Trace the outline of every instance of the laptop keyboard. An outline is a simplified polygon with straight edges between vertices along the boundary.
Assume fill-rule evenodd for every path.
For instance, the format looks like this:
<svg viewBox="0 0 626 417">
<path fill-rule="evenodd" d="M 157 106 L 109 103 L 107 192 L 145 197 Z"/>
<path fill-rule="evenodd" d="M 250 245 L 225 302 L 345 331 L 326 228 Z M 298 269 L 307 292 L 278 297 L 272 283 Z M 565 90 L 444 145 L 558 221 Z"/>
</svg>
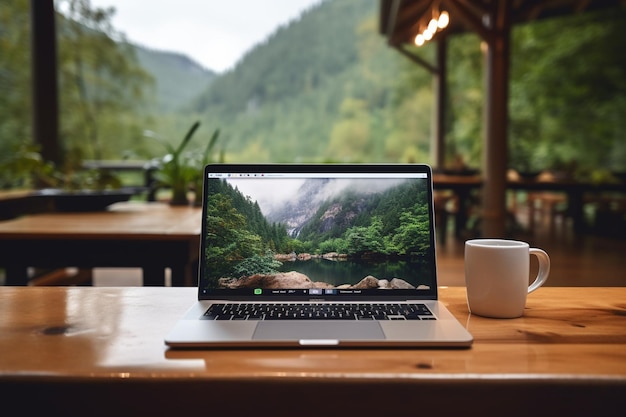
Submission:
<svg viewBox="0 0 626 417">
<path fill-rule="evenodd" d="M 282 304 L 248 303 L 214 304 L 204 313 L 204 318 L 208 320 L 437 320 L 425 304 L 417 303 L 408 304 L 388 303 L 367 304 L 347 303 L 286 303 Z"/>
</svg>

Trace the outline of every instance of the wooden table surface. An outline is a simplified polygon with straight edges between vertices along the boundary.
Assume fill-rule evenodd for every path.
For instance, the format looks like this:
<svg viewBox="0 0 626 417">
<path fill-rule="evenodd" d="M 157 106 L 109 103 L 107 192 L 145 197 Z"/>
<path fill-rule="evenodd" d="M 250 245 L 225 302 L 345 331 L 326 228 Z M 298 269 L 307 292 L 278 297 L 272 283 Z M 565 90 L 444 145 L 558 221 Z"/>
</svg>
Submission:
<svg viewBox="0 0 626 417">
<path fill-rule="evenodd" d="M 80 239 L 86 239 L 94 237 L 105 239 L 138 239 L 148 237 L 161 240 L 174 239 L 191 235 L 199 235 L 201 226 L 200 219 L 201 209 L 187 206 L 173 206 L 163 203 L 126 202 L 114 204 L 104 211 L 90 212 L 64 212 L 42 213 L 20 217 L 10 221 L 0 222 L 0 233 L 2 237 L 17 239 L 34 238 L 41 239 L 61 237 Z"/>
<path fill-rule="evenodd" d="M 26 267 L 83 267 L 134 266 L 144 268 L 144 279 L 147 271 L 150 275 L 148 280 L 151 285 L 163 285 L 164 267 L 174 267 L 178 275 L 192 275 L 189 271 L 182 272 L 177 269 L 191 269 L 191 263 L 197 260 L 201 227 L 201 208 L 172 206 L 163 203 L 126 202 L 113 204 L 107 211 L 91 212 L 61 212 L 33 214 L 6 221 L 0 222 L 0 265 L 7 268 L 8 282 L 13 285 L 27 283 Z M 194 284 L 193 276 L 176 278 L 180 286 L 185 279 Z"/>
<path fill-rule="evenodd" d="M 179 415 L 204 409 L 208 413 L 236 415 L 325 415 L 394 416 L 417 415 L 424 412 L 459 413 L 466 415 L 609 415 L 626 406 L 626 288 L 544 287 L 529 296 L 525 317 L 508 320 L 488 319 L 468 314 L 464 287 L 441 287 L 441 299 L 476 338 L 471 349 L 227 350 L 169 350 L 162 338 L 196 298 L 195 288 L 0 287 L 0 395 L 5 403 L 35 396 L 39 401 L 22 403 L 27 412 L 46 406 L 67 414 L 86 412 L 84 406 L 96 415 L 133 414 Z"/>
</svg>

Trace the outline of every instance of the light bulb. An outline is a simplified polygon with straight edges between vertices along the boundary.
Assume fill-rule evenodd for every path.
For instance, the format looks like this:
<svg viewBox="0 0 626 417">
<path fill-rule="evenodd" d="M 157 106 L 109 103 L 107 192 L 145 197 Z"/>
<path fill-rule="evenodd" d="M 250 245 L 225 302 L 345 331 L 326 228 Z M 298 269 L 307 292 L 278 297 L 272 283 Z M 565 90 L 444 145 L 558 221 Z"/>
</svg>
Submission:
<svg viewBox="0 0 626 417">
<path fill-rule="evenodd" d="M 427 26 L 428 30 L 432 33 L 435 33 L 437 29 L 438 25 L 438 22 L 435 18 L 431 19 Z"/>
<path fill-rule="evenodd" d="M 447 11 L 442 11 L 437 22 L 437 26 L 441 29 L 442 29 L 448 26 L 450 19 L 449 15 Z"/>
<path fill-rule="evenodd" d="M 431 40 L 433 36 L 433 33 L 428 29 L 427 29 L 423 32 L 423 36 L 426 41 Z"/>
<path fill-rule="evenodd" d="M 418 46 L 422 46 L 425 42 L 424 36 L 422 34 L 418 34 L 415 38 L 415 44 Z"/>
</svg>

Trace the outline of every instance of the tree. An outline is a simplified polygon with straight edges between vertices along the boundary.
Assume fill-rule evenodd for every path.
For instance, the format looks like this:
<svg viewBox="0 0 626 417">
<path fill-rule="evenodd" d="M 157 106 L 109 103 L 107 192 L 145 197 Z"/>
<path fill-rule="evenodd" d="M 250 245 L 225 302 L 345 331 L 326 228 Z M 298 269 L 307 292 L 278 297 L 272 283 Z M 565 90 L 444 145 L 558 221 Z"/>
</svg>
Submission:
<svg viewBox="0 0 626 417">
<path fill-rule="evenodd" d="M 31 108 L 31 60 L 28 46 L 30 42 L 30 27 L 29 0 L 3 0 L 0 4 L 0 161 L 22 149 L 31 142 L 32 133 Z"/>
<path fill-rule="evenodd" d="M 366 104 L 363 100 L 348 98 L 344 99 L 341 105 L 340 112 L 341 118 L 337 120 L 331 132 L 330 139 L 327 153 L 330 158 L 340 161 L 350 161 L 361 160 L 369 154 L 371 150 L 371 140 L 369 130 L 369 121 Z"/>
<path fill-rule="evenodd" d="M 59 61 L 61 93 L 61 136 L 67 148 L 78 148 L 85 157 L 100 159 L 118 154 L 140 137 L 140 127 L 136 123 L 137 119 L 126 117 L 128 113 L 141 116 L 136 110 L 144 97 L 146 87 L 151 85 L 152 79 L 140 66 L 132 46 L 126 42 L 123 35 L 113 29 L 110 21 L 115 11 L 113 8 L 104 9 L 92 7 L 90 0 L 63 0 L 57 6 L 65 13 L 60 17 L 59 32 Z M 120 138 L 117 144 L 112 143 L 115 138 Z"/>
<path fill-rule="evenodd" d="M 236 277 L 248 276 L 256 274 L 276 274 L 282 263 L 274 258 L 272 251 L 267 250 L 264 256 L 255 254 L 234 266 L 233 271 Z"/>
<path fill-rule="evenodd" d="M 60 109 L 60 138 L 63 145 L 61 153 L 66 165 L 87 158 L 120 158 L 123 151 L 128 151 L 146 154 L 141 141 L 145 115 L 140 110 L 151 84 L 151 78 L 139 65 L 132 46 L 125 42 L 123 35 L 113 29 L 110 22 L 114 9 L 93 8 L 89 0 L 60 0 L 54 3 L 57 9 L 57 25 Z M 5 159 L 13 157 L 24 148 L 36 154 L 39 150 L 32 146 L 30 28 L 30 9 L 28 0 L 10 0 L 0 2 L 0 156 L 0 164 L 4 167 L 16 166 Z M 65 172 L 78 167 L 58 166 L 54 168 Z M 15 172 L 3 172 L 1 176 L 15 176 Z"/>
<path fill-rule="evenodd" d="M 347 230 L 345 234 L 346 245 L 348 254 L 359 257 L 367 253 L 375 253 L 380 254 L 384 253 L 385 249 L 382 233 L 383 224 L 380 218 L 376 216 L 371 218 L 371 223 L 368 227 L 358 226 L 353 227 Z"/>
<path fill-rule="evenodd" d="M 400 215 L 400 221 L 401 223 L 392 239 L 393 244 L 404 254 L 424 254 L 430 247 L 430 232 L 428 215 L 428 208 L 426 204 L 418 203 L 411 210 L 404 212 Z"/>
<path fill-rule="evenodd" d="M 601 167 L 622 170 L 626 167 L 626 156 L 623 151 L 625 124 L 623 116 L 623 107 L 626 95 L 626 39 L 623 35 L 623 29 L 626 24 L 626 13 L 623 8 L 608 10 L 541 22 L 519 27 L 514 32 L 512 68 L 510 137 L 513 167 L 537 170 L 549 168 L 587 171 Z"/>
<path fill-rule="evenodd" d="M 247 228 L 246 218 L 233 207 L 231 199 L 221 194 L 217 193 L 208 196 L 206 218 L 207 225 L 205 238 L 205 255 L 207 270 L 213 280 L 218 278 L 228 273 L 233 262 L 240 261 L 253 256 L 262 252 L 263 246 L 260 237 L 250 232 Z"/>
</svg>

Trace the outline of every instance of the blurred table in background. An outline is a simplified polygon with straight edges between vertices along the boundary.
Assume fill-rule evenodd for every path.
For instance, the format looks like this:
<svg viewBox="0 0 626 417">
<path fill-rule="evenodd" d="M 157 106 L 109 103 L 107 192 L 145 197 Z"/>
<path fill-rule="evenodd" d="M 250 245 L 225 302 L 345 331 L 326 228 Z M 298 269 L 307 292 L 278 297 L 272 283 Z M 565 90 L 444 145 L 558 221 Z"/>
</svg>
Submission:
<svg viewBox="0 0 626 417">
<path fill-rule="evenodd" d="M 140 267 L 143 271 L 143 285 L 165 285 L 165 268 L 171 268 L 172 286 L 195 285 L 200 240 L 201 218 L 201 208 L 189 207 L 174 207 L 164 203 L 125 202 L 114 204 L 104 211 L 90 212 L 50 212 L 26 215 L 15 219 L 0 222 L 0 267 L 6 268 L 6 285 L 27 285 L 29 281 L 28 268 L 55 268 L 74 267 L 88 269 L 98 267 Z"/>
<path fill-rule="evenodd" d="M 522 191 L 533 194 L 535 201 L 543 192 L 560 193 L 564 196 L 564 203 L 566 207 L 564 214 L 572 219 L 574 233 L 584 232 L 587 228 L 585 223 L 584 204 L 592 204 L 599 201 L 606 203 L 607 199 L 611 201 L 621 201 L 626 194 L 626 183 L 622 181 L 597 183 L 576 181 L 570 179 L 548 178 L 543 177 L 527 178 L 519 176 L 512 176 L 507 181 L 507 189 L 511 191 Z M 452 192 L 458 200 L 458 209 L 455 215 L 455 233 L 457 237 L 467 228 L 471 210 L 476 207 L 480 210 L 479 204 L 480 198 L 479 193 L 483 185 L 480 175 L 463 175 L 433 174 L 433 186 L 435 191 L 441 192 L 446 190 Z"/>
</svg>

